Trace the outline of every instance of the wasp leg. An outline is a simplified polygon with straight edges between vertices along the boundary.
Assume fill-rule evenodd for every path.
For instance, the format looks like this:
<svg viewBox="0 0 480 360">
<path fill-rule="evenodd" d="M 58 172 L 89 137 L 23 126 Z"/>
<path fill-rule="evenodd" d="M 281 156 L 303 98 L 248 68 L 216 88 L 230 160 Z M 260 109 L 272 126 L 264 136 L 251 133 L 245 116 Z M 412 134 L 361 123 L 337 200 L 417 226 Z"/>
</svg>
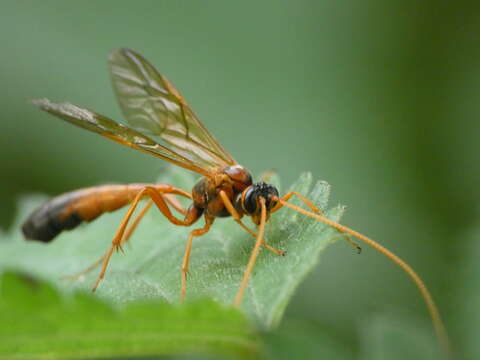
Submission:
<svg viewBox="0 0 480 360">
<path fill-rule="evenodd" d="M 177 197 L 172 194 L 166 194 L 162 195 L 167 202 L 170 203 L 171 206 L 180 213 L 184 215 L 186 215 L 188 211 L 188 210 L 184 208 L 180 202 Z"/>
<path fill-rule="evenodd" d="M 124 217 L 112 241 L 112 244 L 105 254 L 102 258 L 102 267 L 99 275 L 91 291 L 95 291 L 101 281 L 104 277 L 109 262 L 114 250 L 121 249 L 122 240 L 124 236 L 126 228 L 131 217 L 141 199 L 148 196 L 167 219 L 174 224 L 180 226 L 188 226 L 194 223 L 199 217 L 199 211 L 195 207 L 191 207 L 185 216 L 185 220 L 181 220 L 173 216 L 163 196 L 164 193 L 176 194 L 183 196 L 190 197 L 190 195 L 184 191 L 168 185 L 151 185 L 143 188 L 134 198 L 127 213 Z"/>
<path fill-rule="evenodd" d="M 351 246 L 355 248 L 358 254 L 359 254 L 363 251 L 362 250 L 361 246 L 356 243 L 356 242 L 351 239 L 351 236 L 345 233 L 340 232 L 340 236 L 350 244 Z"/>
<path fill-rule="evenodd" d="M 192 230 L 189 235 L 181 268 L 181 301 L 185 300 L 186 292 L 186 284 L 188 271 L 189 267 L 189 263 L 192 246 L 193 238 L 201 236 L 208 232 L 210 228 L 213 223 L 215 218 L 207 215 L 205 215 L 205 225 L 201 228 Z"/>
<path fill-rule="evenodd" d="M 221 189 L 220 195 L 225 206 L 228 211 L 231 215 L 234 220 L 245 230 L 254 238 L 256 238 L 257 234 L 249 228 L 241 221 L 241 217 L 238 213 L 225 192 Z M 262 240 L 262 246 L 266 247 L 270 251 L 279 256 L 284 256 L 285 252 L 272 247 L 269 244 Z"/>
<path fill-rule="evenodd" d="M 266 212 L 265 199 L 260 197 L 261 211 L 261 218 L 259 228 L 255 245 L 244 273 L 244 275 L 238 291 L 235 298 L 234 303 L 235 307 L 239 307 L 243 298 L 243 295 L 246 288 L 255 263 L 262 244 L 264 234 L 266 219 Z"/>
<path fill-rule="evenodd" d="M 124 235 L 119 246 L 120 246 L 127 242 L 138 225 L 143 217 L 153 204 L 153 200 L 149 200 L 136 217 L 131 225 L 129 226 Z M 68 275 L 61 277 L 64 279 L 75 280 L 86 274 L 91 271 L 98 267 L 104 261 L 105 255 L 82 271 L 72 275 Z"/>
<path fill-rule="evenodd" d="M 121 244 L 127 243 L 131 236 L 146 213 L 149 209 L 154 203 L 153 200 L 149 200 L 146 205 L 142 209 L 133 221 L 132 223 L 127 229 L 122 239 Z M 185 216 L 187 214 L 187 210 L 183 207 L 179 201 L 174 195 L 170 194 L 161 194 L 164 200 L 170 204 L 173 208 Z"/>
<path fill-rule="evenodd" d="M 149 200 L 135 218 L 132 223 L 127 229 L 121 241 L 120 246 L 128 242 L 130 238 L 144 216 L 154 203 L 153 200 Z M 62 276 L 62 279 L 76 280 L 82 276 L 95 269 L 103 262 L 105 255 L 82 271 L 75 274 L 71 275 Z M 174 195 L 170 194 L 162 194 L 162 197 L 176 210 L 186 216 L 187 211 L 188 210 L 184 209 L 178 200 Z"/>
</svg>

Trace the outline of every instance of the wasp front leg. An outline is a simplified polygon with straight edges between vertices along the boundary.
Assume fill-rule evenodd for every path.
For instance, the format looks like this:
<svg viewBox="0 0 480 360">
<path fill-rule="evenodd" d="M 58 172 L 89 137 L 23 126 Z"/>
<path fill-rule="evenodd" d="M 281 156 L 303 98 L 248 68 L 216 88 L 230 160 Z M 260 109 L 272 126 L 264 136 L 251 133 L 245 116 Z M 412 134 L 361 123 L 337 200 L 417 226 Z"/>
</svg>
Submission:
<svg viewBox="0 0 480 360">
<path fill-rule="evenodd" d="M 257 238 L 257 234 L 249 228 L 241 221 L 241 217 L 231 202 L 224 190 L 220 191 L 220 196 L 223 202 L 225 207 L 235 221 L 255 239 Z M 277 255 L 282 256 L 286 255 L 284 251 L 274 248 L 267 243 L 262 239 L 262 246 L 266 247 L 270 251 Z"/>
</svg>

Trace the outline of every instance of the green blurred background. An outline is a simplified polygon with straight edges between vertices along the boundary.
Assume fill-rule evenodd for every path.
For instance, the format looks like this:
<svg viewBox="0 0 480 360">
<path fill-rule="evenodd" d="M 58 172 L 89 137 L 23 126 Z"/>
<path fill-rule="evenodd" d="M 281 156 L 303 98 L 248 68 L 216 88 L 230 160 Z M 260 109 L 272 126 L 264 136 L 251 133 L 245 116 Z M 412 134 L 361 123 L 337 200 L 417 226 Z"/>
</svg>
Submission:
<svg viewBox="0 0 480 360">
<path fill-rule="evenodd" d="M 173 81 L 209 129 L 240 162 L 256 174 L 267 168 L 276 168 L 287 185 L 306 169 L 333 186 L 333 202 L 349 205 L 343 223 L 378 240 L 410 263 L 426 281 L 446 318 L 448 328 L 455 322 L 456 271 L 462 267 L 462 235 L 477 221 L 480 171 L 477 158 L 480 133 L 480 45 L 480 2 L 471 1 L 300 1 L 266 2 L 244 1 L 110 1 L 77 3 L 60 1 L 2 1 L 0 5 L 0 75 L 1 83 L 0 170 L 0 224 L 6 228 L 14 218 L 16 197 L 33 191 L 53 194 L 99 183 L 153 181 L 164 165 L 156 159 L 75 128 L 35 109 L 27 100 L 37 97 L 71 101 L 117 119 L 122 118 L 110 86 L 106 60 L 110 49 L 127 46 L 141 53 Z M 358 325 L 380 312 L 416 318 L 428 325 L 427 313 L 416 289 L 402 272 L 368 247 L 360 256 L 342 241 L 328 251 L 321 264 L 302 286 L 288 309 L 287 319 L 305 320 L 354 348 L 361 336 Z"/>
</svg>

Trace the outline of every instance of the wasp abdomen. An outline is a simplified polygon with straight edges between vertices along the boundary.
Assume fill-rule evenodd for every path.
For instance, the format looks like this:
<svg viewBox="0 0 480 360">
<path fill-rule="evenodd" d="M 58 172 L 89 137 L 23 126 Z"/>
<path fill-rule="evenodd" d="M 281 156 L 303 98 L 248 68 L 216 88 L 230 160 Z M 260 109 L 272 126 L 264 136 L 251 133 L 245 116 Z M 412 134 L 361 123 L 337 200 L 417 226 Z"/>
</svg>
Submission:
<svg viewBox="0 0 480 360">
<path fill-rule="evenodd" d="M 73 229 L 83 222 L 91 222 L 105 212 L 111 212 L 121 208 L 131 202 L 138 193 L 145 186 L 142 184 L 134 184 L 132 185 L 106 185 L 78 190 L 60 195 L 48 201 L 34 211 L 25 222 L 22 227 L 22 232 L 27 239 L 48 242 L 55 238 L 58 234 L 65 230 L 69 230 Z"/>
</svg>

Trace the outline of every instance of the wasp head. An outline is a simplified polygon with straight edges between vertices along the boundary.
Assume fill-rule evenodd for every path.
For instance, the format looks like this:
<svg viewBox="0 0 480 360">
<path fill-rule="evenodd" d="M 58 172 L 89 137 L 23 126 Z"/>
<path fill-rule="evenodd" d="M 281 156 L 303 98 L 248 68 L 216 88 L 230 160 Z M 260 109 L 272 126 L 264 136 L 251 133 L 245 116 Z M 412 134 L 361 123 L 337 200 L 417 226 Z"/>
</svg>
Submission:
<svg viewBox="0 0 480 360">
<path fill-rule="evenodd" d="M 258 182 L 246 188 L 240 195 L 237 201 L 236 207 L 241 209 L 246 214 L 251 216 L 254 223 L 258 225 L 260 221 L 261 207 L 260 198 L 264 198 L 267 212 L 267 219 L 270 212 L 277 203 L 277 201 L 279 194 L 277 189 L 272 185 L 262 182 Z"/>
</svg>

